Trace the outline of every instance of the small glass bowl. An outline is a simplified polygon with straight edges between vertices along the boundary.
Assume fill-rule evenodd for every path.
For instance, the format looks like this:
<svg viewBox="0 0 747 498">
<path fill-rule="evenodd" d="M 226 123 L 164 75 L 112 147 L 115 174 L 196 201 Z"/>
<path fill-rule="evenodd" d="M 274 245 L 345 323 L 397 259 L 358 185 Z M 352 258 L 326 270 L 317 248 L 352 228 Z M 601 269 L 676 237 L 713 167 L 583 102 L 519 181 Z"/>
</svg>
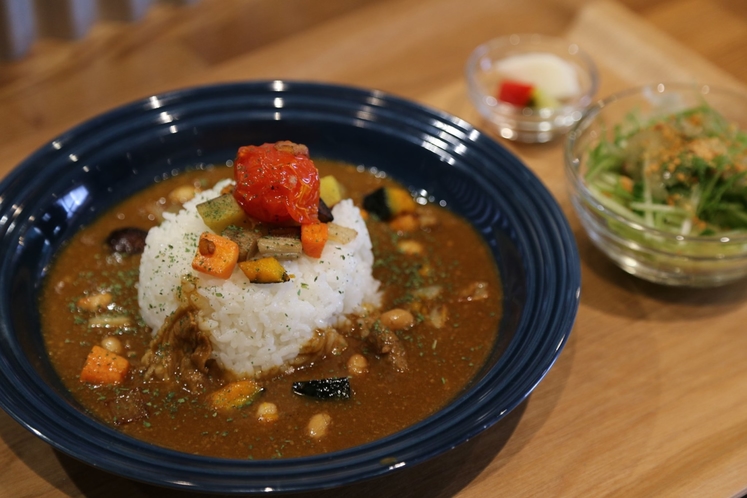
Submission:
<svg viewBox="0 0 747 498">
<path fill-rule="evenodd" d="M 707 104 L 742 130 L 747 130 L 747 96 L 732 91 L 705 86 L 681 84 L 654 84 L 617 93 L 591 106 L 582 119 L 568 134 L 564 155 L 568 188 L 573 206 L 592 242 L 625 271 L 648 281 L 673 286 L 700 287 L 715 287 L 747 277 L 747 235 L 690 236 L 666 232 L 642 224 L 638 221 L 613 211 L 596 197 L 584 181 L 588 166 L 588 153 L 603 139 L 610 140 L 614 135 L 616 126 L 622 125 L 634 115 L 641 121 Z"/>
<path fill-rule="evenodd" d="M 480 114 L 492 124 L 501 137 L 511 140 L 529 143 L 541 143 L 550 141 L 564 134 L 581 118 L 583 110 L 590 105 L 598 87 L 598 72 L 593 60 L 575 44 L 559 38 L 534 34 L 520 35 L 515 34 L 494 39 L 478 46 L 471 54 L 465 68 L 470 98 Z M 561 101 L 558 107 L 520 107 L 498 100 L 496 94 L 502 76 L 495 65 L 508 57 L 529 53 L 550 54 L 557 56 L 570 65 L 576 72 L 580 89 L 576 96 Z"/>
</svg>

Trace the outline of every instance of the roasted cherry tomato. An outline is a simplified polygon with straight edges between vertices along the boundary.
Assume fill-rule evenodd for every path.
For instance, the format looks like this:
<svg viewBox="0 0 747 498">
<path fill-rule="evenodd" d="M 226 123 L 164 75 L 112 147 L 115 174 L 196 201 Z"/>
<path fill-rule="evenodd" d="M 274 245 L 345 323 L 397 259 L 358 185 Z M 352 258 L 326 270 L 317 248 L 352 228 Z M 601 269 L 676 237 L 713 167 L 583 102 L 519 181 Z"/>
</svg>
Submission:
<svg viewBox="0 0 747 498">
<path fill-rule="evenodd" d="M 264 144 L 260 146 L 244 146 L 239 149 L 234 166 L 234 175 L 236 184 L 233 195 L 238 203 L 249 216 L 263 222 L 279 224 L 289 224 L 296 223 L 305 224 L 318 222 L 319 188 L 319 177 L 317 169 L 308 155 L 308 151 L 305 146 L 286 141 L 273 144 Z"/>
</svg>

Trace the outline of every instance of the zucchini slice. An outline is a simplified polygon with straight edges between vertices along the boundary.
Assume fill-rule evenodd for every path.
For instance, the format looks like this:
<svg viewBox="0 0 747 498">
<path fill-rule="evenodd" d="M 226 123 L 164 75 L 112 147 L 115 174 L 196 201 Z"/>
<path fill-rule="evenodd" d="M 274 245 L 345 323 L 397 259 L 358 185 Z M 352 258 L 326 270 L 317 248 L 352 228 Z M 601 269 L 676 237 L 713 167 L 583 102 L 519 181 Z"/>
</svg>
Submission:
<svg viewBox="0 0 747 498">
<path fill-rule="evenodd" d="M 227 193 L 199 204 L 195 207 L 205 223 L 213 232 L 220 234 L 224 229 L 230 225 L 239 225 L 245 220 L 246 216 L 242 208 L 236 201 L 232 193 Z"/>
<path fill-rule="evenodd" d="M 233 409 L 238 409 L 252 404 L 263 391 L 263 387 L 254 380 L 243 380 L 230 383 L 209 395 L 208 400 L 211 409 L 218 411 Z"/>
</svg>

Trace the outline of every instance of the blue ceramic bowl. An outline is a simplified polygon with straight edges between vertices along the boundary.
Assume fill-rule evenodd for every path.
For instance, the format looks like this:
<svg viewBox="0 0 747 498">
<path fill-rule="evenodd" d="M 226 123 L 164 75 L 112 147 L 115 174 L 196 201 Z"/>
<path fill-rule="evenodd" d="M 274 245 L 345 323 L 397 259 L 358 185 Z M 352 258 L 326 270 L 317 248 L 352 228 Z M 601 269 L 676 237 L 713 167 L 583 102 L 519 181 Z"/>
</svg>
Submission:
<svg viewBox="0 0 747 498">
<path fill-rule="evenodd" d="M 41 148 L 9 174 L 0 185 L 0 404 L 14 419 L 59 450 L 96 467 L 135 480 L 175 488 L 224 493 L 295 491 L 329 488 L 396 471 L 439 455 L 490 427 L 521 403 L 550 369 L 567 340 L 579 305 L 580 266 L 573 236 L 558 205 L 536 177 L 500 145 L 460 119 L 378 91 L 300 82 L 266 81 L 186 89 L 137 101 L 85 122 Z M 442 410 L 410 428 L 370 444 L 330 454 L 299 459 L 248 461 L 201 457 L 160 448 L 118 433 L 89 416 L 64 388 L 49 361 L 39 326 L 38 295 L 47 269 L 59 247 L 82 226 L 128 195 L 184 168 L 232 159 L 240 145 L 276 141 L 284 138 L 308 145 L 314 156 L 379 168 L 413 189 L 421 190 L 470 220 L 492 249 L 502 279 L 505 302 L 498 340 L 487 363 L 468 388 Z"/>
</svg>

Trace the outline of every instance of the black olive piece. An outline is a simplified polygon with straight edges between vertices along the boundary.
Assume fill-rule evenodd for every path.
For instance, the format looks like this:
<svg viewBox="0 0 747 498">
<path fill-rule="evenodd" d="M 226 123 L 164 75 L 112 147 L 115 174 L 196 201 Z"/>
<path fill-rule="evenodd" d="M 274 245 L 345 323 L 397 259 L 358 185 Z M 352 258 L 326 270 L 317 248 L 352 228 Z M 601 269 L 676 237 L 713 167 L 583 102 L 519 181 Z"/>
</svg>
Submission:
<svg viewBox="0 0 747 498">
<path fill-rule="evenodd" d="M 139 254 L 143 252 L 145 247 L 145 240 L 147 235 L 147 231 L 138 228 L 130 227 L 126 227 L 113 230 L 107 238 L 106 242 L 114 252 L 129 254 Z"/>
<path fill-rule="evenodd" d="M 294 393 L 301 395 L 310 397 L 321 400 L 340 399 L 350 399 L 350 385 L 348 377 L 343 378 L 334 378 L 294 382 L 292 388 Z"/>
<path fill-rule="evenodd" d="M 318 214 L 318 218 L 321 223 L 326 223 L 333 222 L 334 218 L 330 208 L 326 204 L 320 197 L 319 201 Z"/>
</svg>

